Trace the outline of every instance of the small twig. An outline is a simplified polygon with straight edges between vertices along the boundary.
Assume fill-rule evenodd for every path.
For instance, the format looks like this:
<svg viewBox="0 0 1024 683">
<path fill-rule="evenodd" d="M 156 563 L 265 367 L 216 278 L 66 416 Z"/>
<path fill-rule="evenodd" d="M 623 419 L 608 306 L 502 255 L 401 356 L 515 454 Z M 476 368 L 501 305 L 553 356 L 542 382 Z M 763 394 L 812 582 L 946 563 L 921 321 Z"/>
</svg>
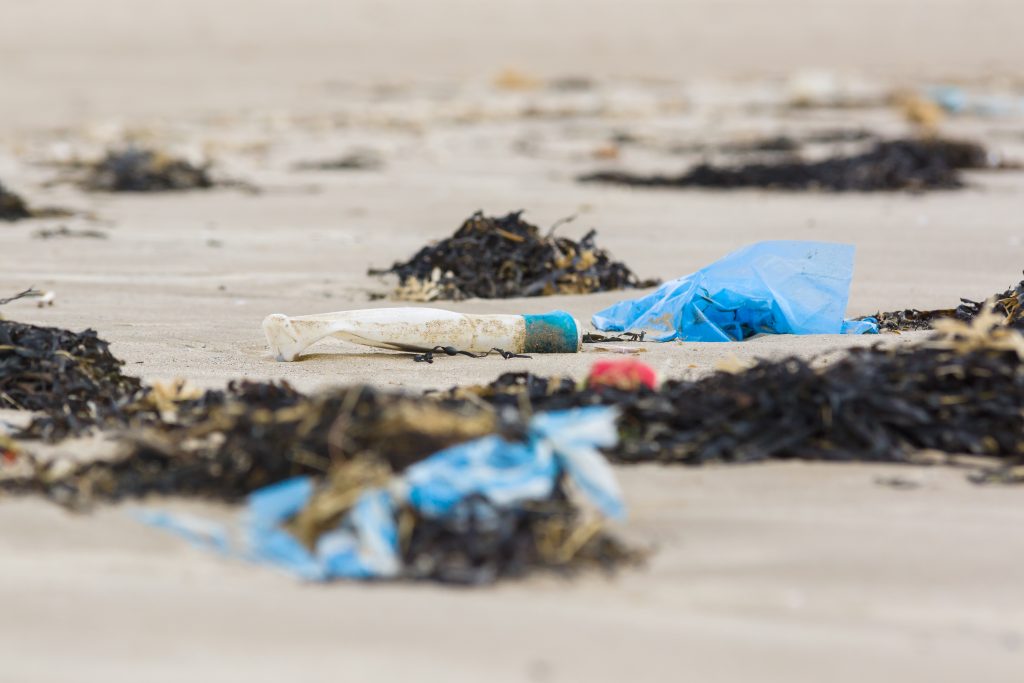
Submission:
<svg viewBox="0 0 1024 683">
<path fill-rule="evenodd" d="M 0 306 L 22 298 L 39 297 L 43 297 L 44 292 L 35 289 L 31 287 L 19 293 L 7 298 L 0 299 Z"/>
</svg>

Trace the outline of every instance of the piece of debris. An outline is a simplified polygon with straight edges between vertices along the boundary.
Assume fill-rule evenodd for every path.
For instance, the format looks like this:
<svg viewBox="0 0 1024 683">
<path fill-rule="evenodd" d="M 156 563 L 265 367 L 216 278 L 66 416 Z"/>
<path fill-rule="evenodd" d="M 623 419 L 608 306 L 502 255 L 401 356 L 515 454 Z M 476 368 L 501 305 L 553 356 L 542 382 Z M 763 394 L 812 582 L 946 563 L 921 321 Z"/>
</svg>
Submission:
<svg viewBox="0 0 1024 683">
<path fill-rule="evenodd" d="M 583 333 L 582 344 L 612 343 L 629 342 L 644 342 L 645 332 L 636 333 L 626 332 L 614 335 L 606 335 L 590 332 Z"/>
<path fill-rule="evenodd" d="M 496 88 L 504 90 L 534 90 L 540 88 L 543 83 L 539 78 L 515 68 L 509 67 L 499 72 L 494 78 L 493 83 Z"/>
<path fill-rule="evenodd" d="M 71 229 L 64 225 L 54 228 L 46 228 L 38 230 L 33 233 L 34 238 L 45 240 L 59 238 L 77 238 L 108 239 L 108 234 L 102 231 L 90 229 Z"/>
<path fill-rule="evenodd" d="M 914 92 L 897 92 L 892 97 L 893 103 L 903 116 L 906 121 L 927 134 L 934 134 L 945 119 L 945 113 L 941 106 L 931 99 Z"/>
<path fill-rule="evenodd" d="M 462 351 L 450 346 L 438 346 L 427 351 L 422 354 L 414 355 L 412 360 L 419 362 L 433 363 L 434 355 L 439 353 L 443 353 L 448 356 L 463 355 L 472 358 L 483 358 L 489 356 L 491 352 L 475 353 L 467 351 Z M 504 360 L 517 359 L 531 359 L 533 356 L 508 351 L 498 348 L 492 348 L 491 351 L 496 353 L 501 356 Z"/>
<path fill-rule="evenodd" d="M 636 556 L 604 530 L 604 517 L 621 518 L 624 506 L 613 474 L 596 447 L 609 445 L 616 440 L 613 410 L 593 409 L 541 415 L 530 421 L 525 441 L 508 441 L 493 435 L 444 449 L 396 474 L 383 461 L 363 456 L 335 465 L 323 479 L 297 478 L 254 492 L 242 521 L 242 547 L 232 548 L 226 541 L 230 534 L 210 530 L 209 526 L 163 514 L 148 520 L 196 540 L 198 528 L 217 549 L 281 568 L 307 580 L 352 579 L 427 579 L 475 586 L 541 569 L 566 571 L 592 565 L 610 569 Z M 579 503 L 588 502 L 590 512 Z"/>
<path fill-rule="evenodd" d="M 383 167 L 383 162 L 379 154 L 359 151 L 346 154 L 336 158 L 330 159 L 300 161 L 293 164 L 292 169 L 300 171 L 362 170 L 377 170 Z"/>
<path fill-rule="evenodd" d="M 67 330 L 0 320 L 0 407 L 21 410 L 40 411 L 45 414 L 33 419 L 23 435 L 53 440 L 80 433 L 111 420 L 123 419 L 125 406 L 135 399 L 141 391 L 140 380 L 122 373 L 123 362 L 110 353 L 107 342 L 99 338 L 92 329 L 77 333 Z"/>
<path fill-rule="evenodd" d="M 104 158 L 88 166 L 84 178 L 79 182 L 85 190 L 100 192 L 161 192 L 211 188 L 215 183 L 209 174 L 207 165 L 197 166 L 186 160 L 174 157 L 160 151 L 129 146 L 123 149 L 108 151 Z"/>
<path fill-rule="evenodd" d="M 877 485 L 899 490 L 915 490 L 922 487 L 921 482 L 903 477 L 895 476 L 893 477 L 876 477 L 874 481 Z"/>
<path fill-rule="evenodd" d="M 758 334 L 831 334 L 876 332 L 874 325 L 866 321 L 845 321 L 844 316 L 852 277 L 854 250 L 852 246 L 835 243 L 804 241 L 765 241 L 746 246 L 693 273 L 667 282 L 653 292 L 637 299 L 621 301 L 593 315 L 591 322 L 598 330 L 646 335 L 650 339 L 661 342 L 674 340 L 708 342 L 742 341 Z"/>
<path fill-rule="evenodd" d="M 444 299 L 532 297 L 559 294 L 578 294 L 632 288 L 644 288 L 659 284 L 654 280 L 640 280 L 625 264 L 613 260 L 609 254 L 595 245 L 596 231 L 591 230 L 578 242 L 567 238 L 541 234 L 537 227 L 523 220 L 520 211 L 501 217 L 486 217 L 479 211 L 465 221 L 452 237 L 425 247 L 405 263 L 396 263 L 389 269 L 368 271 L 371 275 L 396 274 L 400 280 L 395 298 L 424 301 Z"/>
<path fill-rule="evenodd" d="M 678 176 L 652 175 L 646 176 L 620 171 L 598 172 L 579 177 L 580 181 L 643 187 L 757 188 L 787 190 L 858 191 L 917 191 L 962 188 L 964 184 L 959 171 L 963 169 L 993 168 L 985 148 L 976 143 L 952 140 L 924 138 L 878 142 L 868 151 L 857 155 L 834 157 L 819 161 L 792 160 L 725 167 L 703 163 Z"/>
<path fill-rule="evenodd" d="M 476 353 L 486 354 L 494 350 L 494 343 L 510 348 L 510 353 L 577 353 L 580 349 L 580 324 L 565 311 L 554 311 L 544 314 L 504 314 L 486 315 L 466 314 L 440 309 L 417 307 L 396 307 L 380 309 L 365 309 L 290 317 L 283 314 L 271 314 L 264 319 L 262 327 L 272 355 L 279 361 L 294 361 L 306 348 L 320 340 L 330 336 L 370 347 L 427 353 L 418 360 L 431 362 L 432 353 L 441 350 L 451 355 L 460 354 L 472 356 Z"/>
<path fill-rule="evenodd" d="M 592 366 L 587 377 L 586 384 L 589 389 L 599 390 L 609 387 L 625 391 L 636 390 L 642 386 L 653 390 L 657 388 L 658 380 L 656 371 L 646 364 L 639 361 L 628 359 L 620 360 L 604 360 L 595 362 Z"/>
</svg>

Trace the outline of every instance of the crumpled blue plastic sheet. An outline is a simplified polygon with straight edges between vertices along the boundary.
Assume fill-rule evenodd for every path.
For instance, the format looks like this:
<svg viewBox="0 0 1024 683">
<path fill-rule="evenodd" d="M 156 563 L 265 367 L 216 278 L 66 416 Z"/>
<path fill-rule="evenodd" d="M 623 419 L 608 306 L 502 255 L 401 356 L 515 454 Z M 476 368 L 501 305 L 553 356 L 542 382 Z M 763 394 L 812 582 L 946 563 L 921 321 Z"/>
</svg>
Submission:
<svg viewBox="0 0 1024 683">
<path fill-rule="evenodd" d="M 654 292 L 639 299 L 622 301 L 594 315 L 591 322 L 598 330 L 643 333 L 654 341 L 740 341 L 758 334 L 803 334 L 878 333 L 877 325 L 867 321 L 844 321 L 853 269 L 854 246 L 845 244 L 804 241 L 764 241 L 747 246 L 694 273 L 665 283 Z"/>
<path fill-rule="evenodd" d="M 492 435 L 445 449 L 410 467 L 386 487 L 365 490 L 337 527 L 321 536 L 312 552 L 281 527 L 307 504 L 314 493 L 314 481 L 308 477 L 296 477 L 251 493 L 242 522 L 241 541 L 233 551 L 228 551 L 229 530 L 190 517 L 147 511 L 138 515 L 142 521 L 178 533 L 193 542 L 276 567 L 307 580 L 393 578 L 401 575 L 397 515 L 400 506 L 408 504 L 426 517 L 437 518 L 458 514 L 461 502 L 481 496 L 497 508 L 507 508 L 550 497 L 562 473 L 599 512 L 610 518 L 623 519 L 625 510 L 613 471 L 598 448 L 612 446 L 617 442 L 616 411 L 603 406 L 540 414 L 531 420 L 526 443 L 512 443 Z"/>
</svg>

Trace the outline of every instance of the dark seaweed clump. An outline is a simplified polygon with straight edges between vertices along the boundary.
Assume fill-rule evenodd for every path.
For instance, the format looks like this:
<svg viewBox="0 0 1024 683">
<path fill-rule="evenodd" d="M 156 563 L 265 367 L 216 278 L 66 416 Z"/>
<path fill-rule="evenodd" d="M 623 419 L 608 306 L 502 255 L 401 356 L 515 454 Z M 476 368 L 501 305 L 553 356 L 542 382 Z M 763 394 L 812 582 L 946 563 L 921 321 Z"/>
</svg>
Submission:
<svg viewBox="0 0 1024 683">
<path fill-rule="evenodd" d="M 641 557 L 598 526 L 589 527 L 560 484 L 549 499 L 511 509 L 500 509 L 481 497 L 469 498 L 461 502 L 451 516 L 440 519 L 429 519 L 409 511 L 414 520 L 411 533 L 402 548 L 404 572 L 408 578 L 437 580 L 445 583 L 484 584 L 503 578 L 518 578 L 536 570 L 573 571 L 588 566 L 611 570 L 621 565 L 635 562 Z M 581 544 L 573 538 L 582 536 L 586 539 Z"/>
<path fill-rule="evenodd" d="M 158 151 L 131 147 L 121 150 L 109 151 L 103 159 L 90 166 L 82 183 L 84 188 L 91 191 L 108 192 L 160 192 L 211 188 L 214 184 L 206 166 L 197 166 L 185 160 L 173 157 Z"/>
<path fill-rule="evenodd" d="M 370 274 L 396 273 L 400 282 L 396 297 L 415 300 L 528 297 L 558 294 L 578 294 L 632 288 L 642 288 L 659 284 L 654 280 L 641 280 L 625 264 L 613 260 L 607 252 L 595 245 L 596 231 L 591 230 L 578 242 L 567 238 L 541 235 L 537 227 L 523 220 L 521 210 L 502 217 L 486 217 L 479 211 L 465 221 L 453 236 L 424 247 L 407 262 L 397 263 L 387 270 L 371 270 Z"/>
<path fill-rule="evenodd" d="M 56 479 L 43 470 L 27 488 L 40 490 L 74 506 L 92 499 L 117 500 L 154 493 L 199 496 L 234 501 L 261 487 L 298 475 L 322 473 L 357 456 L 372 456 L 395 472 L 447 446 L 491 433 L 497 429 L 493 411 L 466 401 L 429 401 L 357 386 L 308 397 L 287 384 L 232 382 L 225 391 L 207 391 L 196 398 L 175 396 L 157 387 L 123 410 L 132 426 L 118 459 L 94 461 Z"/>
<path fill-rule="evenodd" d="M 740 373 L 720 372 L 695 382 L 668 381 L 657 391 L 644 388 L 632 391 L 603 387 L 596 389 L 579 388 L 572 380 L 539 377 L 526 373 L 509 373 L 473 392 L 485 401 L 505 409 L 553 410 L 588 405 L 614 405 L 620 408 L 620 443 L 608 455 L 620 462 L 654 461 L 693 464 L 712 462 L 750 462 L 781 458 L 849 461 L 907 462 L 924 450 L 992 457 L 994 467 L 1024 463 L 1024 366 L 1021 359 L 1024 343 L 1015 331 L 993 332 L 1006 343 L 980 343 L 967 336 L 915 347 L 856 349 L 840 361 L 820 370 L 798 358 L 762 362 Z"/>
<path fill-rule="evenodd" d="M 52 440 L 84 432 L 97 425 L 124 417 L 123 409 L 141 390 L 139 379 L 122 374 L 123 362 L 110 353 L 107 342 L 99 338 L 93 330 L 76 333 L 68 330 L 0 320 L 0 407 L 43 412 L 43 416 L 34 419 L 24 435 Z"/>
<path fill-rule="evenodd" d="M 977 143 L 942 139 L 899 139 L 879 142 L 867 151 L 856 155 L 832 157 L 821 161 L 786 160 L 775 163 L 759 163 L 726 167 L 703 163 L 680 175 L 675 176 L 653 175 L 647 176 L 618 171 L 600 172 L 579 177 L 581 181 L 647 187 L 697 187 L 731 189 L 742 188 L 757 188 L 791 190 L 818 190 L 835 192 L 910 191 L 956 189 L 965 186 L 959 170 L 990 167 L 986 150 Z"/>
<path fill-rule="evenodd" d="M 31 217 L 33 215 L 25 201 L 18 195 L 4 187 L 0 182 L 0 220 L 7 221 L 15 221 Z"/>
</svg>

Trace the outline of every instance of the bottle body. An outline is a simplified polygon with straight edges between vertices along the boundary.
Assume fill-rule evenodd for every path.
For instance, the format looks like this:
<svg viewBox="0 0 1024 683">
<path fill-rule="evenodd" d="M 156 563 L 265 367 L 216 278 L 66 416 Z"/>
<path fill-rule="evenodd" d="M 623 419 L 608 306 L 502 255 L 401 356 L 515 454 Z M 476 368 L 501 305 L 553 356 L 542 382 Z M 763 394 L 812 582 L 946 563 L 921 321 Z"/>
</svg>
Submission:
<svg viewBox="0 0 1024 683">
<path fill-rule="evenodd" d="M 289 317 L 277 313 L 264 319 L 263 328 L 272 351 L 279 360 L 292 361 L 309 345 L 322 338 L 332 336 L 371 347 L 420 352 L 443 346 L 474 352 L 485 352 L 498 348 L 516 353 L 533 352 L 576 352 L 579 348 L 580 334 L 577 322 L 566 313 L 558 312 L 542 315 L 516 315 L 504 314 L 488 315 L 464 314 L 440 309 L 404 307 L 356 310 L 316 315 Z"/>
</svg>

